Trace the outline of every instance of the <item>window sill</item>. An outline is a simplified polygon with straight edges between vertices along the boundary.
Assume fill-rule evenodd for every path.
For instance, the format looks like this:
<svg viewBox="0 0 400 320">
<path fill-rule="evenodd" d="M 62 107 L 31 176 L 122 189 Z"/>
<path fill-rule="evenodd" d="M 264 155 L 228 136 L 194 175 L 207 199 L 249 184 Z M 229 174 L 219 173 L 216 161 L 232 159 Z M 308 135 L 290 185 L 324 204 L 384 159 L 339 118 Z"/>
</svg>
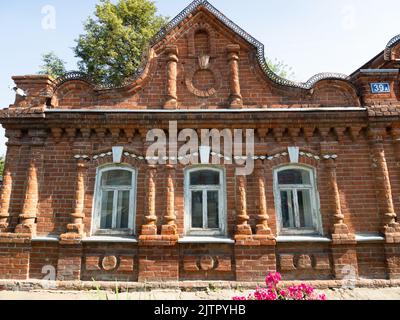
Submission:
<svg viewBox="0 0 400 320">
<path fill-rule="evenodd" d="M 359 242 L 378 242 L 385 241 L 385 237 L 378 233 L 366 233 L 362 234 L 356 234 L 356 241 Z"/>
<path fill-rule="evenodd" d="M 59 240 L 59 236 L 55 235 L 49 235 L 45 236 L 40 236 L 32 238 L 31 242 L 58 242 Z"/>
<path fill-rule="evenodd" d="M 333 241 L 329 238 L 321 236 L 315 236 L 311 235 L 307 236 L 295 235 L 297 236 L 278 236 L 276 240 L 277 240 L 278 243 L 329 243 Z"/>
<path fill-rule="evenodd" d="M 91 236 L 93 237 L 89 237 L 82 240 L 82 242 L 89 243 L 134 243 L 138 243 L 137 239 L 132 237 L 111 236 L 110 236 Z"/>
<path fill-rule="evenodd" d="M 214 244 L 234 244 L 235 242 L 234 240 L 226 238 L 218 237 L 214 237 L 208 236 L 210 237 L 193 236 L 189 236 L 187 237 L 181 238 L 178 242 L 178 243 L 183 244 L 199 244 L 203 243 Z"/>
</svg>

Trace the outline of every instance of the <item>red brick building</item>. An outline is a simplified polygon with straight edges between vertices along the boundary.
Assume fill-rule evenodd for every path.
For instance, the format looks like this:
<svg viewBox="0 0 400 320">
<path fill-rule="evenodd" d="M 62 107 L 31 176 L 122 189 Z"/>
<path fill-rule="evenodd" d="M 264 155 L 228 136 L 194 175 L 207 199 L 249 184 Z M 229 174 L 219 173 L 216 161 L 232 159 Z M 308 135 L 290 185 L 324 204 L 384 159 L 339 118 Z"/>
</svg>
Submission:
<svg viewBox="0 0 400 320">
<path fill-rule="evenodd" d="M 286 279 L 328 280 L 341 279 L 351 274 L 360 279 L 400 279 L 400 229 L 396 213 L 400 211 L 400 84 L 399 80 L 400 36 L 392 39 L 381 53 L 351 75 L 319 74 L 302 84 L 283 79 L 272 72 L 265 63 L 263 45 L 233 23 L 206 1 L 196 0 L 174 19 L 155 37 L 141 70 L 121 87 L 98 86 L 82 74 L 72 72 L 59 80 L 37 75 L 13 77 L 19 91 L 14 104 L 0 112 L 0 120 L 9 138 L 0 213 L 0 279 L 42 279 L 49 268 L 54 267 L 58 280 L 113 280 L 137 282 L 202 280 L 261 281 L 269 271 L 279 270 Z M 151 164 L 146 152 L 150 145 L 146 138 L 149 130 L 157 128 L 167 132 L 171 121 L 176 121 L 179 129 L 255 129 L 255 169 L 250 175 L 236 175 L 237 163 L 219 164 L 183 164 L 170 154 L 165 157 L 167 164 Z M 210 158 L 224 160 L 230 156 L 213 152 Z"/>
</svg>

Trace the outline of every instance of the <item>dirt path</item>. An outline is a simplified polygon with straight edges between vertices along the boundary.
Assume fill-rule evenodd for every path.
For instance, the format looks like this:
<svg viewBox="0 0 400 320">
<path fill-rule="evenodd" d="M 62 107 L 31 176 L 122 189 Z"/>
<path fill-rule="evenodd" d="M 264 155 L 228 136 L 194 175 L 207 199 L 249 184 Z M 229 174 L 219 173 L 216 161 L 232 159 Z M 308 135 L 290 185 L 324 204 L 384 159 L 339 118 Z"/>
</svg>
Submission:
<svg viewBox="0 0 400 320">
<path fill-rule="evenodd" d="M 204 292 L 182 292 L 178 290 L 154 290 L 150 292 L 120 293 L 118 299 L 113 293 L 90 291 L 85 292 L 81 291 L 34 291 L 30 292 L 16 291 L 0 291 L 0 300 L 106 300 L 107 298 L 111 300 L 202 300 L 229 300 L 236 295 L 246 295 L 246 292 L 240 292 L 229 290 L 219 290 Z M 361 288 L 352 290 L 330 290 L 320 291 L 327 295 L 329 300 L 400 300 L 400 288 L 393 288 L 373 289 Z"/>
</svg>

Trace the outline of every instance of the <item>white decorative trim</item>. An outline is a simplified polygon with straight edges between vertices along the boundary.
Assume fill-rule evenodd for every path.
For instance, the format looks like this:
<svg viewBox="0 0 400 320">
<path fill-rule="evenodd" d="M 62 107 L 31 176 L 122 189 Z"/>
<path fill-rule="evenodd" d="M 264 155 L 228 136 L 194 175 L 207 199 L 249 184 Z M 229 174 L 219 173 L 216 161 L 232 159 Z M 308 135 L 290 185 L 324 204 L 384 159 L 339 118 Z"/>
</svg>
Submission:
<svg viewBox="0 0 400 320">
<path fill-rule="evenodd" d="M 88 159 L 89 161 L 90 157 L 86 155 L 75 155 L 74 158 L 78 160 L 81 159 Z"/>
<path fill-rule="evenodd" d="M 124 148 L 120 146 L 116 146 L 112 147 L 112 150 L 113 162 L 117 164 L 121 163 L 122 157 L 122 155 Z"/>
<path fill-rule="evenodd" d="M 235 242 L 234 240 L 226 238 L 216 237 L 186 237 L 179 239 L 178 243 L 183 244 L 210 244 L 234 244 Z"/>
<path fill-rule="evenodd" d="M 288 147 L 288 150 L 290 161 L 292 164 L 296 164 L 299 163 L 299 154 L 300 150 L 299 147 Z"/>
<path fill-rule="evenodd" d="M 190 109 L 168 110 L 161 109 L 157 110 L 141 109 L 125 109 L 123 110 L 109 109 L 46 109 L 44 113 L 133 113 L 131 114 L 138 113 L 138 114 L 147 113 L 151 114 L 154 113 L 166 114 L 183 113 L 252 113 L 256 112 L 263 113 L 268 113 L 297 112 L 305 113 L 316 112 L 331 112 L 340 111 L 342 112 L 367 111 L 367 108 L 363 107 L 337 107 L 315 108 L 268 108 L 268 106 L 263 106 L 263 108 L 255 109 L 256 108 L 242 109 Z"/>
<path fill-rule="evenodd" d="M 338 158 L 339 157 L 335 154 L 331 155 L 324 155 L 323 157 L 325 160 L 334 159 L 334 160 Z"/>
<path fill-rule="evenodd" d="M 125 237 L 117 237 L 97 236 L 92 236 L 94 237 L 85 238 L 81 241 L 83 242 L 90 243 L 138 243 L 137 239 L 133 238 Z"/>
<path fill-rule="evenodd" d="M 290 156 L 291 151 L 287 152 L 278 153 L 274 155 L 270 155 L 238 156 L 233 157 L 224 155 L 220 153 L 213 152 L 211 148 L 207 156 L 208 149 L 207 151 L 205 148 L 210 148 L 206 146 L 201 146 L 199 152 L 197 152 L 176 158 L 177 157 L 167 157 L 169 156 L 162 157 L 162 160 L 166 161 L 170 160 L 174 161 L 178 160 L 181 161 L 185 159 L 189 159 L 193 157 L 200 157 L 201 163 L 205 165 L 210 163 L 209 159 L 211 154 L 212 157 L 217 157 L 226 161 L 241 160 L 247 161 L 250 160 L 265 160 L 272 161 L 280 158 Z M 311 153 L 300 151 L 300 148 L 298 155 L 302 157 L 306 157 L 320 161 L 321 158 L 326 159 L 336 159 L 339 157 L 336 154 L 319 156 Z M 132 153 L 122 151 L 121 158 L 122 154 L 126 157 L 130 157 L 137 160 L 142 161 L 149 161 L 151 160 L 156 161 L 160 160 L 160 157 L 146 157 Z M 78 160 L 81 159 L 91 160 L 95 160 L 109 156 L 114 156 L 114 152 L 110 152 L 98 154 L 94 155 L 92 158 L 86 155 L 75 155 L 74 158 Z M 296 159 L 296 151 L 293 151 L 293 158 L 290 163 L 297 164 L 299 160 L 295 161 Z M 290 147 L 287 149 L 294 148 L 298 148 L 296 147 Z M 121 161 L 117 162 L 113 163 L 121 163 Z M 122 146 L 117 148 L 123 148 Z"/>
<path fill-rule="evenodd" d="M 332 241 L 331 239 L 327 237 L 317 236 L 278 236 L 276 240 L 279 243 L 306 243 L 304 242 L 311 243 L 331 243 Z"/>
<path fill-rule="evenodd" d="M 210 163 L 211 146 L 200 146 L 199 148 L 200 158 L 201 164 L 206 165 Z"/>
<path fill-rule="evenodd" d="M 370 242 L 385 241 L 385 237 L 381 235 L 378 233 L 366 233 L 364 234 L 356 234 L 356 241 L 359 242 Z"/>
<path fill-rule="evenodd" d="M 58 235 L 50 235 L 46 236 L 38 236 L 31 239 L 32 242 L 58 242 L 60 238 L 59 237 Z"/>
</svg>

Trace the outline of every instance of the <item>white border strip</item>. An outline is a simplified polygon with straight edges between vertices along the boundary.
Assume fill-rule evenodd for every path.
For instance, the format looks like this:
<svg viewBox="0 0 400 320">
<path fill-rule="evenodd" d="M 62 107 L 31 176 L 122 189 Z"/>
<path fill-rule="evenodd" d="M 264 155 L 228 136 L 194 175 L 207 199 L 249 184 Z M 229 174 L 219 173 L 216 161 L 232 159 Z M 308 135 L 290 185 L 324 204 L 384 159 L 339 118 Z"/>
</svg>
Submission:
<svg viewBox="0 0 400 320">
<path fill-rule="evenodd" d="M 257 112 L 261 113 L 266 112 L 323 112 L 346 111 L 350 112 L 355 111 L 366 111 L 368 108 L 358 107 L 328 107 L 326 108 L 286 108 L 254 109 L 186 109 L 169 110 L 159 109 L 145 109 L 131 110 L 101 109 L 47 109 L 43 112 L 48 113 L 140 113 L 160 113 L 164 114 L 169 113 L 173 114 L 176 113 L 252 113 Z"/>
<path fill-rule="evenodd" d="M 205 243 L 212 244 L 234 244 L 235 242 L 234 240 L 226 238 L 214 237 L 202 237 L 198 236 L 200 237 L 187 237 L 181 238 L 178 242 L 178 243 L 183 244 L 198 244 L 196 243 L 203 244 L 207 244 Z"/>
<path fill-rule="evenodd" d="M 303 243 L 307 242 L 314 243 L 330 243 L 333 241 L 329 238 L 320 236 L 278 236 L 276 240 L 278 244 L 279 243 Z"/>
</svg>

